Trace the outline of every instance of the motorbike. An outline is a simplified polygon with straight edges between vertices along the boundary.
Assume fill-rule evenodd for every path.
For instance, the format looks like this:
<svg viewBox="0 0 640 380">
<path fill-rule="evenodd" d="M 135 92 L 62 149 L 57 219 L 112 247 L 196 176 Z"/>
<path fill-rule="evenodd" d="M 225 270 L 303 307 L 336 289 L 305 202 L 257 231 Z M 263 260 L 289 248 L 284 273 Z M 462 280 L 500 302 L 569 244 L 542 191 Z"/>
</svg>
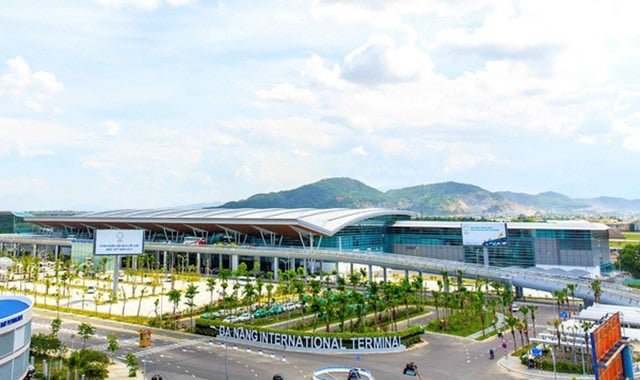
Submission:
<svg viewBox="0 0 640 380">
<path fill-rule="evenodd" d="M 489 359 L 492 359 L 490 360 L 494 359 L 495 355 L 494 351 L 491 349 L 489 352 Z"/>
</svg>

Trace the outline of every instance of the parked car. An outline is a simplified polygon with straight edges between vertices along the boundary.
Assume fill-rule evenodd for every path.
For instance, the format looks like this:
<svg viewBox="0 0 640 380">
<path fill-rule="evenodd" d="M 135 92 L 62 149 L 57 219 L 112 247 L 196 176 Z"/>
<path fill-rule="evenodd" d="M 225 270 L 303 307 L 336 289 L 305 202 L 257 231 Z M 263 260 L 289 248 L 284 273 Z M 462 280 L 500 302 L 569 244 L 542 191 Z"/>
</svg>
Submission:
<svg viewBox="0 0 640 380">
<path fill-rule="evenodd" d="M 215 319 L 219 317 L 220 316 L 218 313 L 214 312 L 204 312 L 200 317 L 200 318 L 211 319 Z"/>
<path fill-rule="evenodd" d="M 223 321 L 223 322 L 232 323 L 238 322 L 238 317 L 236 316 L 227 316 Z"/>
<path fill-rule="evenodd" d="M 253 312 L 253 317 L 256 318 L 262 318 L 267 316 L 268 312 L 263 308 L 259 308 Z"/>
<path fill-rule="evenodd" d="M 224 316 L 228 316 L 230 314 L 229 310 L 225 309 L 220 309 L 215 312 L 221 317 Z"/>
<path fill-rule="evenodd" d="M 246 312 L 239 316 L 237 320 L 242 322 L 247 321 L 249 321 L 254 318 L 253 317 L 250 313 Z"/>
<path fill-rule="evenodd" d="M 288 311 L 292 311 L 292 310 L 296 309 L 296 305 L 293 303 L 288 303 L 284 305 L 283 306 L 284 310 Z"/>
<path fill-rule="evenodd" d="M 284 312 L 284 308 L 280 305 L 276 304 L 272 306 L 271 306 L 268 312 L 273 315 L 274 314 L 279 314 L 283 312 Z"/>
<path fill-rule="evenodd" d="M 87 289 L 86 293 L 89 294 L 94 294 L 96 291 L 96 287 L 94 286 L 88 286 Z"/>
</svg>

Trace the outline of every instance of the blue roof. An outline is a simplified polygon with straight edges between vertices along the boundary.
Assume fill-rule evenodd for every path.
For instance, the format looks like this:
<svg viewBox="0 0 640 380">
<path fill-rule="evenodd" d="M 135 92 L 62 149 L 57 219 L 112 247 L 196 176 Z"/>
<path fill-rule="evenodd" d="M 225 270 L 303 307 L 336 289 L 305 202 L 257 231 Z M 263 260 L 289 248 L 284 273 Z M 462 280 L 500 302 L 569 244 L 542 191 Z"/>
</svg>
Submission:
<svg viewBox="0 0 640 380">
<path fill-rule="evenodd" d="M 0 299 L 0 319 L 2 319 L 21 312 L 27 310 L 30 306 L 26 303 L 18 300 L 11 299 L 5 300 Z"/>
</svg>

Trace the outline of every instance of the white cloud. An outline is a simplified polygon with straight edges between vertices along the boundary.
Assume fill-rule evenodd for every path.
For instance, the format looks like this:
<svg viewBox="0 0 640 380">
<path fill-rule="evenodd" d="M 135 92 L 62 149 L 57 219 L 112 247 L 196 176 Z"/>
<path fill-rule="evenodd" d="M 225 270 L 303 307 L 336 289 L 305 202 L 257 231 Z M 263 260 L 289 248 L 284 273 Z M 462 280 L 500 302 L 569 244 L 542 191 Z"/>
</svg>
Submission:
<svg viewBox="0 0 640 380">
<path fill-rule="evenodd" d="M 42 101 L 46 100 L 54 94 L 63 90 L 63 84 L 57 80 L 53 74 L 42 71 L 32 72 L 28 64 L 24 58 L 18 56 L 6 61 L 10 71 L 0 75 L 0 96 L 6 94 L 16 99 L 23 101 L 28 108 L 37 111 L 43 111 Z"/>
<path fill-rule="evenodd" d="M 245 181 L 252 181 L 253 179 L 253 172 L 251 168 L 249 166 L 245 165 L 241 165 L 241 166 L 237 168 L 235 175 L 236 178 Z"/>
<path fill-rule="evenodd" d="M 279 102 L 298 104 L 305 104 L 310 105 L 316 103 L 317 100 L 313 92 L 307 89 L 301 89 L 287 83 L 283 83 L 275 86 L 270 90 L 261 90 L 257 92 L 258 97 L 262 100 L 266 101 Z"/>
<path fill-rule="evenodd" d="M 480 152 L 476 155 L 470 154 L 464 154 L 448 155 L 444 169 L 444 173 L 452 173 L 473 168 L 480 166 L 494 166 L 500 162 L 492 153 L 484 151 L 485 152 Z"/>
<path fill-rule="evenodd" d="M 171 6 L 175 7 L 179 7 L 189 5 L 195 2 L 195 0 L 127 0 L 93 0 L 100 5 L 118 9 L 128 7 L 132 7 L 137 8 L 143 10 L 154 10 L 160 7 L 164 3 Z"/>
<path fill-rule="evenodd" d="M 119 134 L 120 132 L 120 126 L 116 123 L 112 121 L 106 121 L 105 123 L 106 131 L 106 135 L 109 136 L 115 136 Z"/>
<path fill-rule="evenodd" d="M 25 119 L 6 119 L 0 119 L 0 140 L 7 149 L 0 150 L 0 156 L 14 153 L 20 156 L 27 156 L 50 155 L 62 150 L 75 147 L 79 147 L 88 141 L 90 135 L 86 132 L 77 130 L 64 125 Z"/>
<path fill-rule="evenodd" d="M 362 145 L 357 145 L 359 146 L 353 147 L 350 151 L 351 153 L 358 156 L 365 156 L 368 154 Z"/>
<path fill-rule="evenodd" d="M 577 141 L 578 144 L 587 145 L 594 145 L 597 143 L 597 139 L 595 136 L 591 136 L 582 135 L 578 136 Z"/>
<path fill-rule="evenodd" d="M 403 46 L 397 46 L 394 40 L 386 35 L 375 35 L 370 37 L 368 42 L 347 55 L 342 66 L 341 78 L 357 83 L 371 85 L 402 82 L 417 80 L 421 75 L 431 73 L 433 65 L 427 56 L 416 47 L 411 45 Z"/>
</svg>

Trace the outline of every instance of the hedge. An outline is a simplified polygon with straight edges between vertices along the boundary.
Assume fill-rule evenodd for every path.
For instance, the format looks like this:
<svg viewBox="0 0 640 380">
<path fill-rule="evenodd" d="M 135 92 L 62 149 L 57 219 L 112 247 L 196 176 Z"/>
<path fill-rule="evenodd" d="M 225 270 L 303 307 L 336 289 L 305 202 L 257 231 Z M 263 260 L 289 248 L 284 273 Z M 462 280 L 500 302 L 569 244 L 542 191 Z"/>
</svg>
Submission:
<svg viewBox="0 0 640 380">
<path fill-rule="evenodd" d="M 242 327 L 248 329 L 257 330 L 261 332 L 265 332 L 280 333 L 285 332 L 289 335 L 296 336 L 307 336 L 329 338 L 342 338 L 346 348 L 351 348 L 351 342 L 350 338 L 365 337 L 377 338 L 380 337 L 392 337 L 396 336 L 400 337 L 402 343 L 406 348 L 419 342 L 421 334 L 424 334 L 424 328 L 419 325 L 413 325 L 409 327 L 392 333 L 388 332 L 354 333 L 347 333 L 343 332 L 335 333 L 317 332 L 313 333 L 303 332 L 292 330 L 274 329 L 264 328 L 235 323 L 226 323 L 221 321 L 199 318 L 196 321 L 196 326 L 195 333 L 208 336 L 218 336 L 218 331 L 210 327 L 213 326 Z"/>
</svg>

